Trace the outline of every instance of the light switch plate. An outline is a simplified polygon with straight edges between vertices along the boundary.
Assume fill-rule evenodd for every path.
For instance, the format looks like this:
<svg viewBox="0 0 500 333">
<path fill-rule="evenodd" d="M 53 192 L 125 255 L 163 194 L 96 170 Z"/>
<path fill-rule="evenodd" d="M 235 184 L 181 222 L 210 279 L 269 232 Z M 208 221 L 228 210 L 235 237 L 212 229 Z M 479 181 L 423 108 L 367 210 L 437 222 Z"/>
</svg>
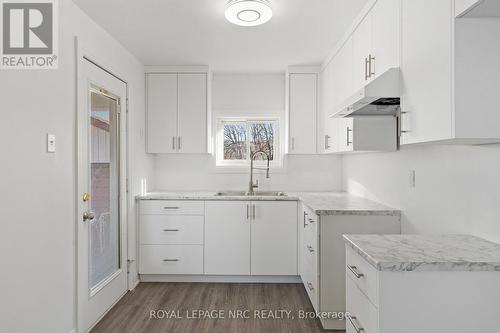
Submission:
<svg viewBox="0 0 500 333">
<path fill-rule="evenodd" d="M 56 151 L 56 136 L 53 134 L 47 134 L 47 152 L 51 153 L 55 153 Z"/>
</svg>

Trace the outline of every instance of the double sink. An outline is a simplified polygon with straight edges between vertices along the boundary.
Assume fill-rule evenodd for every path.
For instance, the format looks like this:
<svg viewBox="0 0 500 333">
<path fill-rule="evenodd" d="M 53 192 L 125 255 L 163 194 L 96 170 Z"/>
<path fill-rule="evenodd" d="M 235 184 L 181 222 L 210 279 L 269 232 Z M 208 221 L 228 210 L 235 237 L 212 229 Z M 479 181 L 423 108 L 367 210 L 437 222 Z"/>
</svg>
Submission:
<svg viewBox="0 0 500 333">
<path fill-rule="evenodd" d="M 279 197 L 285 197 L 288 195 L 284 192 L 278 191 L 256 191 L 252 192 L 244 191 L 220 191 L 215 194 L 215 196 L 226 196 L 230 197 L 239 196 L 260 196 Z"/>
</svg>

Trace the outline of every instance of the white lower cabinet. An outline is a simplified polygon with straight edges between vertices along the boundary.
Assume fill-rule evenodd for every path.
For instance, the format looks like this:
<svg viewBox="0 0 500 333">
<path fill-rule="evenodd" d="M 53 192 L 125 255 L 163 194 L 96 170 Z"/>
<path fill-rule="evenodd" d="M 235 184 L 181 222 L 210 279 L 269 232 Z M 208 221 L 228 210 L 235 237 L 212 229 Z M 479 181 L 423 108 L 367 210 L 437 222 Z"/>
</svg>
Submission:
<svg viewBox="0 0 500 333">
<path fill-rule="evenodd" d="M 500 301 L 499 272 L 487 271 L 378 271 L 347 244 L 346 249 L 346 267 L 344 271 L 346 278 L 346 311 L 350 314 L 346 329 L 346 333 L 420 333 L 424 332 L 435 333 L 451 332 L 456 333 L 485 332 L 497 332 L 500 325 L 500 319 L 498 312 Z"/>
<path fill-rule="evenodd" d="M 214 201 L 210 202 L 206 202 L 205 213 L 206 220 L 205 237 L 205 273 L 211 275 L 250 275 L 250 203 L 243 201 Z"/>
<path fill-rule="evenodd" d="M 206 203 L 205 256 L 205 273 L 209 275 L 242 275 L 277 276 L 281 275 L 290 276 L 297 275 L 297 201 L 254 201 L 211 201 Z"/>
<path fill-rule="evenodd" d="M 314 310 L 326 315 L 319 318 L 324 329 L 343 330 L 347 328 L 347 332 L 356 332 L 346 321 L 343 315 L 346 310 L 346 257 L 342 234 L 400 234 L 400 216 L 392 214 L 366 215 L 361 214 L 317 215 L 306 206 L 302 204 L 300 215 L 299 228 L 300 232 L 299 259 L 300 275 Z M 370 320 L 376 319 L 371 308 L 362 308 L 363 314 L 368 312 Z M 374 287 L 371 281 L 366 287 L 369 293 L 373 294 Z M 371 279 L 373 274 L 365 270 Z M 372 333 L 366 329 L 365 333 Z"/>
</svg>

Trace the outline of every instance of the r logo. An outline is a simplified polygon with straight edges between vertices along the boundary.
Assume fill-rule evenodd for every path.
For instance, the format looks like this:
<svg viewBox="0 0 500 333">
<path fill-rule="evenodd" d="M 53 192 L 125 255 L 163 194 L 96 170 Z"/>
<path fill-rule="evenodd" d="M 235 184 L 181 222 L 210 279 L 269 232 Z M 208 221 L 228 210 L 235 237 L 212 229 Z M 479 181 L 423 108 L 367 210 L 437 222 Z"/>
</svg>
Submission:
<svg viewBox="0 0 500 333">
<path fill-rule="evenodd" d="M 53 2 L 42 3 L 4 2 L 2 10 L 3 14 L 3 55 L 22 55 L 32 55 L 53 54 Z"/>
</svg>

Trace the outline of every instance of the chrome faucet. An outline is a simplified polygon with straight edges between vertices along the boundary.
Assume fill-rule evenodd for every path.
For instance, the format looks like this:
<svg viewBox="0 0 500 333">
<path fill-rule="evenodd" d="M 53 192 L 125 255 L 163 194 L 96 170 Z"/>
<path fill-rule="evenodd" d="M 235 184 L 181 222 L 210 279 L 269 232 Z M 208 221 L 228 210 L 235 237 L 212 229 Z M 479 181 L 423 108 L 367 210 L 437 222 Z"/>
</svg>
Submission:
<svg viewBox="0 0 500 333">
<path fill-rule="evenodd" d="M 248 195 L 253 195 L 255 194 L 254 189 L 259 187 L 258 186 L 258 179 L 254 184 L 253 177 L 253 170 L 257 169 L 258 170 L 266 170 L 266 178 L 271 178 L 269 177 L 270 161 L 270 156 L 266 153 L 263 151 L 257 151 L 251 155 L 250 171 L 250 175 L 249 188 Z M 264 154 L 267 160 L 267 167 L 265 168 L 254 167 L 253 164 L 255 159 L 257 155 L 262 155 L 260 154 Z"/>
</svg>

